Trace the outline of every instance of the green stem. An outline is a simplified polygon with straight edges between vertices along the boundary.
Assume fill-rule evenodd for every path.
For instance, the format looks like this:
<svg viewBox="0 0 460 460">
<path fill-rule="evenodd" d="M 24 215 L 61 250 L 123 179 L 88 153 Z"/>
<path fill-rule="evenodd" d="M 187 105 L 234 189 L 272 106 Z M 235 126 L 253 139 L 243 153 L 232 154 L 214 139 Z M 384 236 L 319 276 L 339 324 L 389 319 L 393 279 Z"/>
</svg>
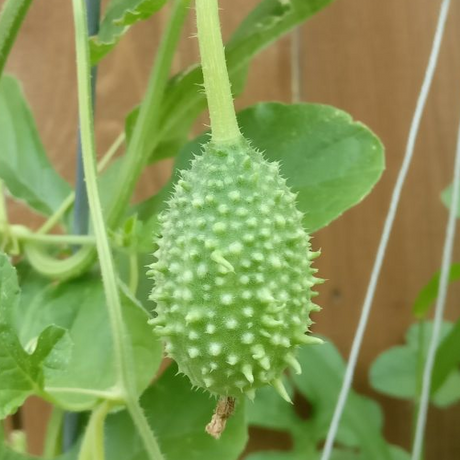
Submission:
<svg viewBox="0 0 460 460">
<path fill-rule="evenodd" d="M 105 456 L 104 441 L 104 423 L 111 406 L 110 402 L 103 402 L 93 410 L 86 429 L 81 448 L 79 453 L 78 460 L 104 460 Z"/>
<path fill-rule="evenodd" d="M 226 63 L 219 18 L 219 9 L 218 0 L 196 0 L 196 7 L 198 36 L 204 82 L 208 103 L 212 132 L 212 140 L 217 143 L 226 143 L 233 142 L 241 136 L 236 117 L 228 72 Z"/>
<path fill-rule="evenodd" d="M 120 182 L 123 186 L 118 188 L 116 195 L 112 201 L 108 216 L 109 226 L 113 228 L 118 224 L 126 208 L 139 176 L 146 164 L 150 153 L 149 144 L 149 138 L 155 135 L 158 129 L 164 92 L 169 78 L 175 50 L 179 41 L 183 25 L 188 12 L 189 0 L 175 0 L 167 27 L 164 33 L 164 37 L 160 44 L 153 69 L 149 81 L 145 97 L 141 105 L 140 110 L 124 160 Z"/>
<path fill-rule="evenodd" d="M 144 100 L 124 159 L 124 163 L 119 181 L 123 186 L 117 188 L 109 207 L 107 222 L 110 228 L 114 228 L 120 223 L 139 176 L 148 160 L 151 143 L 149 139 L 157 130 L 163 96 L 170 72 L 174 53 L 180 37 L 183 24 L 187 14 L 190 0 L 175 0 L 168 25 L 159 48 Z M 64 260 L 55 259 L 38 247 L 35 247 L 30 254 L 29 261 L 38 272 L 55 279 L 69 279 L 80 275 L 89 269 L 95 260 L 95 252 L 93 248 L 83 247 L 72 256 Z"/>
<path fill-rule="evenodd" d="M 132 294 L 135 296 L 137 291 L 139 279 L 139 277 L 138 256 L 136 252 L 132 252 L 129 256 L 130 269 L 129 288 Z"/>
<path fill-rule="evenodd" d="M 102 211 L 97 182 L 94 128 L 91 99 L 90 66 L 86 12 L 84 0 L 73 0 L 76 43 L 78 94 L 82 148 L 83 163 L 86 181 L 91 218 L 95 236 L 107 306 L 110 319 L 117 377 L 117 385 L 121 392 L 130 412 L 136 416 L 136 424 L 149 426 L 136 398 L 137 391 L 131 350 L 126 341 L 128 336 L 124 323 L 114 264 Z M 143 428 L 141 435 L 151 460 L 158 460 L 162 459 L 156 440 L 151 430 Z"/>
<path fill-rule="evenodd" d="M 62 425 L 64 417 L 64 411 L 56 406 L 54 406 L 47 426 L 47 430 L 43 455 L 47 458 L 54 458 L 62 453 Z"/>
<path fill-rule="evenodd" d="M 137 400 L 133 399 L 129 399 L 126 403 L 128 410 L 135 425 L 137 429 L 139 434 L 144 442 L 145 447 L 150 459 L 153 460 L 165 460 L 159 449 L 158 444 L 154 436 L 151 428 L 148 423 L 147 419 L 144 413 Z"/>
<path fill-rule="evenodd" d="M 17 35 L 23 21 L 32 2 L 32 0 L 7 0 L 4 4 L 3 8 L 0 14 L 0 76 L 2 75 L 6 62 Z"/>
<path fill-rule="evenodd" d="M 130 357 L 124 345 L 125 330 L 122 313 L 122 309 L 116 280 L 115 269 L 103 215 L 97 182 L 97 176 L 95 162 L 96 154 L 93 124 L 93 115 L 91 101 L 90 69 L 89 50 L 87 41 L 88 35 L 86 21 L 86 11 L 84 0 L 73 0 L 76 42 L 78 93 L 79 111 L 84 169 L 86 180 L 91 217 L 101 269 L 103 284 L 109 312 L 114 344 L 115 359 L 119 384 L 125 391 L 129 390 L 132 379 L 130 372 Z"/>
<path fill-rule="evenodd" d="M 75 192 L 71 192 L 65 200 L 61 204 L 59 208 L 55 211 L 53 215 L 49 217 L 47 221 L 42 225 L 38 231 L 38 233 L 47 233 L 59 222 L 75 201 Z M 98 162 L 97 171 L 98 173 L 102 172 L 110 162 L 121 146 L 125 140 L 125 133 L 123 132 L 119 134 L 119 135 L 103 156 L 99 163 Z"/>
<path fill-rule="evenodd" d="M 90 245 L 94 246 L 96 242 L 95 237 L 90 235 L 71 235 L 63 234 L 63 235 L 35 233 L 29 230 L 29 228 L 21 225 L 13 225 L 6 227 L 0 225 L 0 234 L 4 234 L 8 233 L 11 237 L 23 242 L 34 242 L 48 244 L 67 244 Z"/>
</svg>

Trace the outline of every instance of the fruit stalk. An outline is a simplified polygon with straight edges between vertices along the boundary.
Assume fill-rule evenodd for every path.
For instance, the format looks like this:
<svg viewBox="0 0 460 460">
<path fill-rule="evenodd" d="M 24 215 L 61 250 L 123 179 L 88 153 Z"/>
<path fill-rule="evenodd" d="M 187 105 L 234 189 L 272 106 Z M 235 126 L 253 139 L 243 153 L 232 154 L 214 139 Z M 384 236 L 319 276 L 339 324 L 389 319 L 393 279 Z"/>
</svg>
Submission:
<svg viewBox="0 0 460 460">
<path fill-rule="evenodd" d="M 212 140 L 217 143 L 232 143 L 241 137 L 240 131 L 237 122 L 226 62 L 219 18 L 218 0 L 196 0 L 196 8 L 198 36 L 205 90 L 207 98 L 212 130 Z"/>
</svg>

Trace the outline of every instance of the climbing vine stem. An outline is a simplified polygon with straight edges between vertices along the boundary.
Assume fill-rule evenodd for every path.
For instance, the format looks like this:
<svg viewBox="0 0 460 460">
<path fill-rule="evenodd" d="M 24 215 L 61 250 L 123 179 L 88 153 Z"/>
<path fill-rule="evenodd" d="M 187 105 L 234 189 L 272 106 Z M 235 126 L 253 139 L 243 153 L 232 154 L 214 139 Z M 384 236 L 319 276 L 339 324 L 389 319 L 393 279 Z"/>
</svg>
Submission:
<svg viewBox="0 0 460 460">
<path fill-rule="evenodd" d="M 150 460 L 163 460 L 155 438 L 149 427 L 138 401 L 132 355 L 125 329 L 114 264 L 102 211 L 97 181 L 94 127 L 91 99 L 90 64 L 86 18 L 86 10 L 84 0 L 73 0 L 73 6 L 75 26 L 77 66 L 78 95 L 83 161 L 92 225 L 96 239 L 96 245 L 100 264 L 105 295 L 110 321 L 114 351 L 118 390 L 122 399 L 126 404 L 136 426 L 140 428 L 140 433 L 145 444 Z"/>
<path fill-rule="evenodd" d="M 196 0 L 197 27 L 204 82 L 212 128 L 212 140 L 218 143 L 231 142 L 239 138 L 241 134 L 237 122 L 226 63 L 220 25 L 218 0 Z"/>
</svg>

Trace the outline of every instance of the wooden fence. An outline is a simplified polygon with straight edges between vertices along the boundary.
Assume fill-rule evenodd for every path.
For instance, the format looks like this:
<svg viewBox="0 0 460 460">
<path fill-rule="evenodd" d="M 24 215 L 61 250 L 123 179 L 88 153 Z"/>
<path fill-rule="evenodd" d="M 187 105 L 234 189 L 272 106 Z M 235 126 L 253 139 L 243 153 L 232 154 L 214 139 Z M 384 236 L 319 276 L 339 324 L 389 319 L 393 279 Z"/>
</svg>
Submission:
<svg viewBox="0 0 460 460">
<path fill-rule="evenodd" d="M 403 155 L 410 122 L 428 58 L 440 0 L 337 0 L 334 4 L 305 24 L 301 31 L 302 43 L 301 73 L 302 100 L 334 105 L 347 111 L 373 129 L 386 145 L 387 169 L 381 181 L 365 201 L 315 236 L 313 244 L 324 251 L 318 262 L 321 276 L 330 280 L 320 288 L 323 311 L 316 318 L 315 331 L 327 335 L 347 355 L 353 337 L 393 184 Z M 376 398 L 384 406 L 386 436 L 392 442 L 408 447 L 410 443 L 411 409 L 409 404 L 377 395 L 368 386 L 368 367 L 378 354 L 389 347 L 403 342 L 406 329 L 412 321 L 411 305 L 418 291 L 439 267 L 447 213 L 439 199 L 440 192 L 451 180 L 456 133 L 460 112 L 460 27 L 460 4 L 454 2 L 436 76 L 404 194 L 381 277 L 355 383 L 356 388 Z M 35 0 L 6 69 L 22 80 L 45 144 L 57 168 L 72 183 L 74 175 L 77 107 L 71 2 L 59 0 Z M 97 126 L 99 151 L 104 151 L 123 128 L 124 115 L 141 99 L 154 52 L 165 23 L 166 10 L 146 22 L 135 26 L 124 38 L 116 50 L 104 60 L 100 67 L 98 87 Z M 291 39 L 287 37 L 258 57 L 251 68 L 248 87 L 237 103 L 240 108 L 261 100 L 290 101 L 292 97 L 291 76 Z M 460 457 L 460 405 L 446 410 L 430 410 L 427 434 L 427 460 L 452 460 Z M 227 37 L 258 0 L 222 0 L 224 32 Z M 33 451 L 39 452 L 46 410 L 42 403 L 34 400 L 27 405 L 25 422 L 31 436 Z M 197 56 L 197 41 L 190 38 L 194 30 L 192 14 L 174 65 L 176 71 L 194 62 Z M 171 163 L 165 162 L 149 170 L 138 190 L 138 197 L 149 195 L 165 183 Z M 459 287 L 453 286 L 449 294 L 448 318 L 458 317 Z M 16 221 L 39 222 L 16 206 L 12 214 Z M 457 245 L 454 260 L 460 258 Z"/>
</svg>

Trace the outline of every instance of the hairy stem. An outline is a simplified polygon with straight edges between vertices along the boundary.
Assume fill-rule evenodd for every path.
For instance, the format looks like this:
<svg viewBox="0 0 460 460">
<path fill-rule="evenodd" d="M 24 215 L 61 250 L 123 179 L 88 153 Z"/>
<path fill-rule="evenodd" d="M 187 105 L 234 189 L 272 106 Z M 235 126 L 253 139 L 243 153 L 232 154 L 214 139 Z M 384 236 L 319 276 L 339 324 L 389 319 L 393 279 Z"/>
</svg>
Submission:
<svg viewBox="0 0 460 460">
<path fill-rule="evenodd" d="M 17 35 L 23 21 L 32 2 L 32 0 L 6 0 L 6 1 L 0 14 L 0 78 L 2 74 L 8 57 Z"/>
<path fill-rule="evenodd" d="M 79 113 L 81 132 L 84 171 L 86 178 L 90 211 L 96 241 L 96 245 L 100 263 L 105 294 L 109 311 L 115 351 L 118 380 L 120 386 L 127 390 L 128 384 L 131 380 L 130 371 L 130 357 L 124 345 L 125 329 L 123 321 L 121 304 L 117 284 L 114 264 L 102 211 L 97 180 L 95 161 L 96 156 L 95 147 L 93 116 L 91 100 L 89 53 L 87 41 L 88 34 L 86 25 L 84 0 L 73 0 L 76 40 L 77 68 Z"/>
<path fill-rule="evenodd" d="M 54 458 L 62 453 L 62 427 L 64 416 L 64 411 L 61 409 L 55 406 L 52 411 L 47 427 L 45 443 L 43 455 L 47 458 Z"/>
<path fill-rule="evenodd" d="M 130 412 L 136 416 L 136 424 L 148 427 L 143 428 L 141 434 L 151 460 L 161 460 L 162 458 L 155 438 L 149 427 L 136 397 L 136 383 L 131 350 L 126 340 L 127 335 L 124 323 L 113 258 L 110 248 L 107 231 L 103 216 L 97 183 L 96 162 L 93 115 L 91 101 L 90 64 L 87 26 L 85 18 L 86 14 L 84 0 L 73 0 L 76 42 L 79 115 L 81 131 L 83 164 L 87 187 L 90 213 L 95 236 L 107 306 L 110 319 L 115 358 L 115 364 L 118 386 Z M 94 458 L 105 458 L 102 456 Z"/>
<path fill-rule="evenodd" d="M 231 142 L 239 138 L 241 134 L 237 122 L 226 63 L 219 18 L 218 0 L 197 0 L 196 5 L 198 38 L 199 43 L 205 89 L 208 103 L 212 132 L 212 140 L 218 143 Z"/>
<path fill-rule="evenodd" d="M 137 400 L 133 399 L 129 399 L 126 403 L 128 410 L 141 438 L 142 438 L 146 450 L 150 459 L 153 460 L 165 460 L 159 449 L 158 444 L 154 435 L 149 425 L 146 417 L 142 409 Z"/>
<path fill-rule="evenodd" d="M 104 423 L 111 406 L 108 401 L 102 403 L 93 410 L 86 429 L 81 448 L 79 453 L 78 460 L 104 460 L 105 456 L 104 450 Z"/>
<path fill-rule="evenodd" d="M 32 232 L 29 228 L 21 225 L 17 225 L 5 226 L 0 224 L 0 234 L 9 235 L 10 237 L 19 241 L 28 242 L 33 242 L 47 244 L 64 244 L 89 245 L 94 246 L 96 242 L 95 237 L 90 235 L 44 234 Z"/>
</svg>

